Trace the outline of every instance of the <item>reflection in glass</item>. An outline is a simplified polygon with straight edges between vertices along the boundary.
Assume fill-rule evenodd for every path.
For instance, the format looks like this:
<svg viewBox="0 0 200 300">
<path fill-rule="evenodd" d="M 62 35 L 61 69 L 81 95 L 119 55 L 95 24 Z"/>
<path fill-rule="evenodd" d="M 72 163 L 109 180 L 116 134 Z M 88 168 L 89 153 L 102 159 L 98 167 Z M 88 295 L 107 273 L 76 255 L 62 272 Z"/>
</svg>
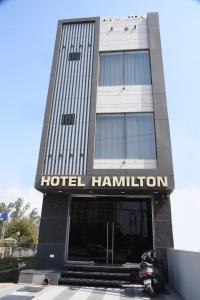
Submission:
<svg viewBox="0 0 200 300">
<path fill-rule="evenodd" d="M 72 201 L 71 213 L 70 236 L 69 243 L 68 260 L 94 261 L 100 263 L 112 262 L 112 256 L 113 254 L 113 263 L 138 262 L 140 259 L 140 255 L 146 250 L 152 248 L 152 232 L 151 209 L 151 204 L 150 199 L 139 199 L 135 200 L 102 198 L 91 199 L 83 198 L 74 198 Z M 114 248 L 112 253 L 112 246 Z"/>
<path fill-rule="evenodd" d="M 156 159 L 155 133 L 154 122 L 154 117 L 153 113 L 122 113 L 120 114 L 97 114 L 96 119 L 96 145 L 95 158 L 98 159 Z"/>
</svg>

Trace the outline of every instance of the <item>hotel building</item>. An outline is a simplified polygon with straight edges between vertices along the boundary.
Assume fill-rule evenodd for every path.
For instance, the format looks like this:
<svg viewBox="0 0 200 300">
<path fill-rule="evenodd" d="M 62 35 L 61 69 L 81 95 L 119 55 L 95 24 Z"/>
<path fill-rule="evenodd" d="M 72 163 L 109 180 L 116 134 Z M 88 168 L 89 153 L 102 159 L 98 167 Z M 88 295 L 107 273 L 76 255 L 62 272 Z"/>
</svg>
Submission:
<svg viewBox="0 0 200 300">
<path fill-rule="evenodd" d="M 159 257 L 166 261 L 166 249 L 173 246 L 170 200 L 170 195 L 174 188 L 174 180 L 163 68 L 158 13 L 148 13 L 146 17 L 137 16 L 72 19 L 59 21 L 58 26 L 42 134 L 35 187 L 44 194 L 36 266 L 40 269 L 60 269 L 67 264 L 121 265 L 139 262 L 141 254 L 147 249 L 157 249 Z"/>
</svg>

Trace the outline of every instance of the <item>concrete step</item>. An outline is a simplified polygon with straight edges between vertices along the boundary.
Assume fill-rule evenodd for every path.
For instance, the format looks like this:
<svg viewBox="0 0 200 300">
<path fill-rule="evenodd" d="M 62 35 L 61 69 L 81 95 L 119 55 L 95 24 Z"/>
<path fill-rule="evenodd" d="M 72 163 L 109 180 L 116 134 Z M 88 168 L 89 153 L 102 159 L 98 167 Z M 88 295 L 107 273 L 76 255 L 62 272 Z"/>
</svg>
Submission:
<svg viewBox="0 0 200 300">
<path fill-rule="evenodd" d="M 130 273 L 125 273 L 111 272 L 113 273 L 107 272 L 100 272 L 92 271 L 94 272 L 84 271 L 71 271 L 66 270 L 68 271 L 62 271 L 61 273 L 61 277 L 63 278 L 67 278 L 71 277 L 76 278 L 85 278 L 91 279 L 95 278 L 96 279 L 115 280 L 121 280 L 130 281 Z"/>
<path fill-rule="evenodd" d="M 131 283 L 138 283 L 138 276 L 139 264 L 132 264 L 128 266 L 116 265 L 107 265 L 87 264 L 89 265 L 83 264 L 75 264 L 66 264 L 63 269 L 60 276 L 58 283 L 62 285 L 86 286 L 101 287 L 111 287 L 120 288 L 124 285 L 128 285 Z"/>
<path fill-rule="evenodd" d="M 118 288 L 122 288 L 123 285 L 127 284 L 127 281 L 113 280 L 92 279 L 75 278 L 60 278 L 59 280 L 59 284 L 62 285 L 67 285 L 80 286 L 84 286 L 101 287 L 109 287 Z"/>
<path fill-rule="evenodd" d="M 130 266 L 126 267 L 120 265 L 120 266 L 102 265 L 85 265 L 79 264 L 81 265 L 75 264 L 66 264 L 65 266 L 64 264 L 63 270 L 70 271 L 85 271 L 94 272 L 98 272 L 119 273 L 129 273 L 135 271 L 137 272 L 139 269 L 139 264 L 134 264 Z"/>
</svg>

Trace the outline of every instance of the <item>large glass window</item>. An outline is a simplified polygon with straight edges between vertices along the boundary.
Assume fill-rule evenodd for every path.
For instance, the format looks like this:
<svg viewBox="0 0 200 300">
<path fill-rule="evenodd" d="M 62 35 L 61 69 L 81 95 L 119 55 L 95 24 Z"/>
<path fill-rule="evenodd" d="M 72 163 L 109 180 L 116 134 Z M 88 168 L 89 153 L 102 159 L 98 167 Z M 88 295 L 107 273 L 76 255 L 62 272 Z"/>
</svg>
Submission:
<svg viewBox="0 0 200 300">
<path fill-rule="evenodd" d="M 100 63 L 99 86 L 125 85 L 147 85 L 151 84 L 150 66 L 149 53 L 148 51 L 126 51 L 122 52 L 106 52 L 100 54 Z"/>
<path fill-rule="evenodd" d="M 68 260 L 79 261 L 94 261 L 102 264 L 109 263 L 122 264 L 128 262 L 139 262 L 142 253 L 147 249 L 152 249 L 152 222 L 151 203 L 150 199 L 146 198 L 132 199 L 125 198 L 121 197 L 110 197 L 90 198 L 84 197 L 72 199 L 71 211 L 68 256 Z"/>
<path fill-rule="evenodd" d="M 155 137 L 154 122 L 154 118 L 152 113 L 123 113 L 121 114 L 98 114 L 96 118 L 96 159 L 156 159 Z"/>
</svg>

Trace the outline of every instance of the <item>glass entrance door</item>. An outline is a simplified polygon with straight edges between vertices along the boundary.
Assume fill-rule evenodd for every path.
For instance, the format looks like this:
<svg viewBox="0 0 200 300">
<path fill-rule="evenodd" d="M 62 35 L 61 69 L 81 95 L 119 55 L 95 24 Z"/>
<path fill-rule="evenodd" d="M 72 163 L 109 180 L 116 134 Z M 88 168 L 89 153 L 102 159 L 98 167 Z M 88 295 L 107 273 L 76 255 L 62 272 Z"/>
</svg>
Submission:
<svg viewBox="0 0 200 300">
<path fill-rule="evenodd" d="M 89 261 L 93 261 L 97 263 L 120 264 L 127 262 L 136 262 L 140 260 L 140 256 L 143 251 L 152 248 L 152 229 L 151 206 L 150 199 L 129 199 L 100 197 L 98 198 L 75 198 L 72 200 L 68 255 L 68 260 Z"/>
<path fill-rule="evenodd" d="M 109 221 L 108 219 L 107 224 L 107 229 L 106 236 L 107 240 L 106 247 L 106 264 L 110 264 L 109 263 L 113 264 L 114 262 L 114 233 L 115 225 L 114 221 Z"/>
</svg>

